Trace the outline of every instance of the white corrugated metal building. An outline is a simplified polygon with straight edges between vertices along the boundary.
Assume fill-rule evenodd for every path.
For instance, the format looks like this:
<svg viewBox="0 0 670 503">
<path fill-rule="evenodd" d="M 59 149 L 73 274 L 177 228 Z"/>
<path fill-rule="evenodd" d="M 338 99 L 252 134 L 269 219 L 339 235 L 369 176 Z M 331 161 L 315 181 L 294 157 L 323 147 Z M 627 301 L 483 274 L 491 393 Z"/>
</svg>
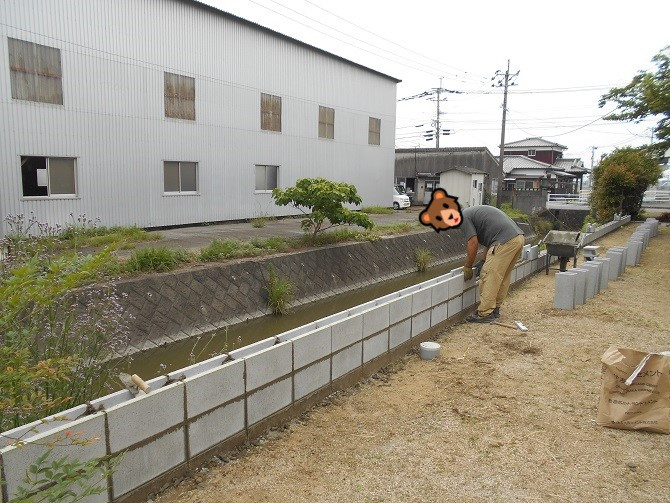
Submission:
<svg viewBox="0 0 670 503">
<path fill-rule="evenodd" d="M 3 0 L 0 4 L 0 216 L 34 213 L 38 221 L 67 224 L 71 214 L 100 217 L 102 225 L 164 226 L 295 213 L 295 209 L 275 207 L 269 189 L 292 186 L 298 178 L 319 176 L 355 184 L 365 204 L 389 206 L 393 181 L 396 90 L 398 80 L 193 0 Z M 8 230 L 3 220 L 0 236 Z"/>
</svg>

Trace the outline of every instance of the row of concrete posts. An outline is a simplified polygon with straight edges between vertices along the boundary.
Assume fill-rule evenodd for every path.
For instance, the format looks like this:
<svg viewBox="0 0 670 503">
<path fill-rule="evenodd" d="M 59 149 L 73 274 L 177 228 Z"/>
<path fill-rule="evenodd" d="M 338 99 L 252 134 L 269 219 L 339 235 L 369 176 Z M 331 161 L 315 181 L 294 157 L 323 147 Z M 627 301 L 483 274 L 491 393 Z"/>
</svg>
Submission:
<svg viewBox="0 0 670 503">
<path fill-rule="evenodd" d="M 559 309 L 574 309 L 599 293 L 607 287 L 610 280 L 614 280 L 624 273 L 627 266 L 634 266 L 640 263 L 642 253 L 649 244 L 650 239 L 658 235 L 659 222 L 655 219 L 650 218 L 640 225 L 631 236 L 626 246 L 610 247 L 604 257 L 595 257 L 590 261 L 585 262 L 577 268 L 556 274 L 554 306 Z"/>
</svg>

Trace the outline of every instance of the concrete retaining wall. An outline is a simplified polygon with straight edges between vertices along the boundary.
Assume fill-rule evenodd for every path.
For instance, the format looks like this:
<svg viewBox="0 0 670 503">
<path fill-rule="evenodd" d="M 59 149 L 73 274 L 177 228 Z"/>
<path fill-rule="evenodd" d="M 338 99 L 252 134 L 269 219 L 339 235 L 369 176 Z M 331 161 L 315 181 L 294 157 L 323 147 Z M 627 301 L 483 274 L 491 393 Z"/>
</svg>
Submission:
<svg viewBox="0 0 670 503">
<path fill-rule="evenodd" d="M 106 483 L 106 491 L 99 496 L 86 498 L 86 502 L 119 501 L 139 501 L 176 475 L 209 459 L 214 453 L 228 450 L 307 409 L 334 391 L 351 385 L 398 358 L 414 345 L 470 312 L 478 300 L 478 288 L 475 279 L 465 283 L 461 268 L 449 273 L 231 352 L 172 373 L 170 384 L 165 376 L 148 381 L 154 391 L 134 397 L 126 390 L 95 400 L 92 405 L 103 410 L 82 417 L 87 407 L 81 406 L 58 414 L 67 420 L 55 422 L 36 422 L 0 435 L 0 470 L 7 483 L 2 489 L 2 501 L 7 502 L 15 494 L 28 466 L 48 448 L 45 443 L 67 431 L 82 431 L 86 437 L 99 437 L 92 445 L 76 447 L 69 452 L 83 460 L 110 454 L 124 453 L 121 463 Z M 544 268 L 545 254 L 531 260 L 518 262 L 512 280 L 517 283 L 531 274 Z M 14 438 L 22 438 L 26 445 L 19 447 L 12 445 Z M 57 448 L 56 455 L 65 453 Z"/>
<path fill-rule="evenodd" d="M 303 304 L 416 271 L 415 250 L 422 248 L 429 249 L 435 259 L 434 264 L 441 264 L 465 255 L 465 241 L 460 228 L 455 230 L 437 233 L 433 231 L 384 238 L 375 242 L 350 243 L 261 259 L 253 259 L 234 263 L 218 264 L 124 280 L 118 283 L 119 292 L 124 294 L 123 305 L 133 318 L 130 322 L 131 341 L 127 353 L 133 353 L 269 314 L 265 289 L 270 265 L 280 277 L 290 280 L 295 288 L 293 305 Z M 531 241 L 536 236 L 530 235 L 525 238 Z"/>
<path fill-rule="evenodd" d="M 594 241 L 626 224 L 631 221 L 631 216 L 629 215 L 618 220 L 614 220 L 600 226 L 596 228 L 594 232 L 586 234 L 583 239 L 582 245 L 587 245 Z"/>
</svg>

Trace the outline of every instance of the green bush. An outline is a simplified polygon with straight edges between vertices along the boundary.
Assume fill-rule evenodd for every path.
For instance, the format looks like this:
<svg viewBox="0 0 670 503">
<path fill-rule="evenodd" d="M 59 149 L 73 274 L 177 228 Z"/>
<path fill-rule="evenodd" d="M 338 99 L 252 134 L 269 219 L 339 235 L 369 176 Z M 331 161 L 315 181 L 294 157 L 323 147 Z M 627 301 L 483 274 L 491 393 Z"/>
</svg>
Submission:
<svg viewBox="0 0 670 503">
<path fill-rule="evenodd" d="M 291 282 L 286 279 L 279 278 L 271 266 L 269 269 L 269 276 L 266 288 L 268 296 L 268 304 L 270 308 L 275 315 L 281 315 L 289 313 L 289 307 L 292 297 L 294 288 Z"/>
<path fill-rule="evenodd" d="M 151 247 L 141 249 L 134 251 L 125 266 L 125 270 L 129 272 L 141 272 L 150 271 L 163 272 L 173 270 L 183 263 L 189 262 L 191 258 L 190 254 L 186 251 L 181 249 L 173 249 L 165 247 Z"/>
<path fill-rule="evenodd" d="M 524 222 L 529 222 L 529 217 L 527 214 L 523 213 L 517 209 L 513 208 L 510 203 L 502 203 L 500 209 L 512 219 L 520 219 L 526 221 Z"/>
<path fill-rule="evenodd" d="M 586 232 L 587 226 L 591 224 L 596 224 L 597 227 L 599 224 L 598 220 L 596 218 L 591 215 L 587 215 L 584 220 L 582 226 L 580 230 L 582 232 Z"/>
<path fill-rule="evenodd" d="M 424 248 L 420 248 L 415 250 L 415 261 L 417 268 L 417 272 L 425 272 L 430 265 L 434 259 L 433 255 L 430 250 Z"/>
<path fill-rule="evenodd" d="M 262 251 L 251 243 L 228 239 L 224 240 L 214 239 L 211 244 L 201 250 L 200 255 L 200 260 L 207 262 L 216 261 L 226 259 L 245 257 L 257 255 Z"/>
</svg>

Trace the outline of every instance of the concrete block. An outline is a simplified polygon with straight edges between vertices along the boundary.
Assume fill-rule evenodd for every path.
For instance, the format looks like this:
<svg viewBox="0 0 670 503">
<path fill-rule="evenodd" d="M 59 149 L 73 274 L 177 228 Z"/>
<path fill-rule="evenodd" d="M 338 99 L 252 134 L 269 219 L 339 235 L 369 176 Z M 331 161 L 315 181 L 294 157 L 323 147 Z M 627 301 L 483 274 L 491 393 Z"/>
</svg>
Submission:
<svg viewBox="0 0 670 503">
<path fill-rule="evenodd" d="M 294 399 L 297 400 L 321 388 L 326 386 L 330 383 L 331 365 L 331 359 L 326 359 L 297 371 L 294 376 Z"/>
<path fill-rule="evenodd" d="M 464 291 L 463 296 L 463 309 L 467 309 L 475 304 L 476 298 L 476 290 L 479 288 L 476 286 L 468 288 Z"/>
<path fill-rule="evenodd" d="M 430 310 L 417 314 L 412 317 L 412 332 L 411 330 L 412 337 L 414 337 L 425 331 L 430 329 L 431 325 L 430 318 L 431 314 Z"/>
<path fill-rule="evenodd" d="M 627 260 L 627 248 L 625 247 L 613 247 L 609 249 L 611 250 L 618 251 L 622 253 L 622 261 L 620 262 L 620 266 L 619 275 L 623 274 L 625 271 L 626 264 Z"/>
<path fill-rule="evenodd" d="M 512 272 L 510 281 L 512 285 L 513 284 L 516 283 L 519 279 L 519 269 L 518 265 L 516 266 L 515 266 Z"/>
<path fill-rule="evenodd" d="M 257 342 L 256 342 L 235 350 L 229 353 L 230 358 L 238 360 L 267 348 L 274 346 L 277 341 L 277 337 L 270 337 Z M 294 332 L 296 329 L 290 332 Z"/>
<path fill-rule="evenodd" d="M 432 307 L 434 307 L 445 302 L 449 299 L 449 287 L 451 279 L 437 283 L 432 289 L 432 293 L 431 302 Z"/>
<path fill-rule="evenodd" d="M 535 245 L 533 246 L 531 246 L 529 260 L 534 260 L 538 258 L 539 254 L 539 246 Z"/>
<path fill-rule="evenodd" d="M 576 274 L 575 284 L 576 282 L 575 291 L 575 305 L 583 305 L 586 301 L 586 288 L 588 272 L 584 270 L 580 269 L 571 269 L 570 272 Z"/>
<path fill-rule="evenodd" d="M 637 254 L 638 246 L 637 241 L 629 240 L 626 246 L 627 248 L 627 266 L 635 266 L 637 263 Z"/>
<path fill-rule="evenodd" d="M 355 315 L 332 325 L 332 351 L 335 352 L 338 350 L 362 340 L 363 318 L 359 313 L 359 315 Z"/>
<path fill-rule="evenodd" d="M 592 261 L 587 263 L 582 264 L 581 268 L 585 268 L 589 270 L 595 270 L 595 277 L 593 278 L 594 282 L 593 288 L 594 290 L 594 295 L 600 294 L 600 289 L 602 269 L 602 263 Z"/>
<path fill-rule="evenodd" d="M 387 352 L 389 348 L 389 334 L 388 330 L 386 330 L 363 341 L 363 364 Z"/>
<path fill-rule="evenodd" d="M 332 359 L 332 378 L 333 380 L 361 366 L 362 364 L 362 341 L 333 354 Z"/>
<path fill-rule="evenodd" d="M 293 368 L 292 361 L 292 341 L 287 341 L 276 345 L 249 356 L 245 357 L 246 371 L 246 391 L 250 392 L 283 376 L 290 374 Z"/>
<path fill-rule="evenodd" d="M 621 262 L 623 259 L 623 254 L 622 252 L 610 249 L 606 253 L 606 257 L 610 258 L 609 280 L 614 280 L 618 278 L 620 274 L 621 268 Z"/>
<path fill-rule="evenodd" d="M 187 417 L 191 418 L 233 399 L 244 395 L 245 390 L 244 377 L 244 360 L 233 360 L 218 367 L 184 380 L 186 388 L 186 401 Z"/>
<path fill-rule="evenodd" d="M 643 250 L 643 242 L 640 240 L 632 240 L 632 242 L 636 244 L 635 257 L 635 261 L 636 259 L 635 265 L 639 265 L 641 258 Z"/>
<path fill-rule="evenodd" d="M 189 433 L 189 445 L 190 455 L 194 456 L 215 445 L 240 432 L 245 429 L 244 406 L 244 397 L 240 399 L 210 412 L 189 423 L 188 431 Z"/>
<path fill-rule="evenodd" d="M 528 277 L 531 273 L 532 272 L 531 267 L 531 263 L 527 261 L 527 262 L 524 263 L 524 270 L 523 274 L 524 278 Z"/>
<path fill-rule="evenodd" d="M 597 262 L 602 264 L 602 269 L 600 277 L 601 281 L 600 286 L 600 291 L 602 291 L 608 287 L 609 276 L 609 272 L 611 259 L 608 257 L 597 257 L 592 261 Z"/>
<path fill-rule="evenodd" d="M 85 461 L 104 456 L 106 452 L 105 439 L 105 422 L 103 413 L 98 413 L 94 415 L 84 417 L 79 420 L 50 423 L 51 429 L 47 432 L 34 435 L 27 434 L 22 438 L 26 443 L 22 446 L 7 446 L 0 450 L 3 463 L 4 480 L 10 500 L 14 498 L 19 487 L 24 485 L 23 480 L 30 465 L 49 449 L 48 443 L 65 444 L 66 431 L 81 432 L 79 438 L 83 440 L 98 437 L 98 440 L 92 442 L 88 445 L 67 445 L 56 447 L 49 460 L 54 460 L 64 455 L 81 461 Z M 88 503 L 107 502 L 107 494 L 106 489 L 103 494 L 80 500 Z M 102 481 L 99 487 L 106 487 L 106 481 Z M 77 488 L 73 485 L 72 489 L 77 493 Z"/>
<path fill-rule="evenodd" d="M 555 275 L 555 284 L 554 307 L 558 309 L 575 309 L 576 303 L 576 286 L 577 274 L 570 272 L 560 272 Z"/>
<path fill-rule="evenodd" d="M 460 313 L 463 309 L 463 303 L 462 294 L 448 301 L 448 317 L 450 318 Z"/>
<path fill-rule="evenodd" d="M 392 349 L 398 346 L 411 338 L 411 319 L 407 319 L 399 323 L 391 326 L 389 330 L 389 345 L 391 349 Z"/>
<path fill-rule="evenodd" d="M 430 308 L 431 306 L 432 288 L 426 288 L 417 292 L 412 295 L 412 314 L 413 316 Z"/>
<path fill-rule="evenodd" d="M 444 303 L 432 308 L 431 313 L 431 327 L 437 325 L 447 319 L 447 309 L 448 303 Z"/>
<path fill-rule="evenodd" d="M 531 245 L 529 244 L 523 246 L 521 256 L 523 261 L 524 260 L 529 260 L 530 258 L 531 249 Z"/>
<path fill-rule="evenodd" d="M 464 290 L 464 277 L 462 272 L 457 274 L 452 271 L 452 278 L 450 279 L 449 292 L 449 297 L 453 298 L 462 294 Z M 458 270 L 462 271 L 462 267 Z"/>
<path fill-rule="evenodd" d="M 363 339 L 375 333 L 388 329 L 390 320 L 389 313 L 389 304 L 384 304 L 384 305 L 371 309 L 363 313 Z"/>
<path fill-rule="evenodd" d="M 599 281 L 598 275 L 596 270 L 586 267 L 580 266 L 579 268 L 573 269 L 570 272 L 586 271 L 585 290 L 585 300 L 592 298 L 596 295 L 596 285 Z"/>
<path fill-rule="evenodd" d="M 296 370 L 310 364 L 315 361 L 330 355 L 331 351 L 331 326 L 319 329 L 292 339 L 293 347 L 293 368 Z"/>
<path fill-rule="evenodd" d="M 109 442 L 112 453 L 116 453 L 176 425 L 184 420 L 184 382 L 177 382 L 159 389 L 153 390 L 147 395 L 139 395 L 132 400 L 113 407 L 107 410 L 109 433 Z M 129 427 L 129 425 L 141 425 L 141 427 Z"/>
<path fill-rule="evenodd" d="M 412 295 L 406 295 L 401 297 L 394 301 L 390 302 L 389 307 L 390 310 L 389 317 L 390 324 L 394 324 L 400 321 L 411 317 L 412 311 Z"/>
<path fill-rule="evenodd" d="M 292 401 L 292 377 L 287 378 L 252 393 L 248 395 L 246 402 L 248 427 L 268 417 L 274 413 L 290 405 Z"/>
<path fill-rule="evenodd" d="M 136 449 L 131 450 L 125 453 L 120 463 L 112 475 L 115 499 L 123 495 L 186 461 L 184 439 L 184 429 L 180 428 L 170 433 L 162 436 L 151 442 Z"/>
</svg>

